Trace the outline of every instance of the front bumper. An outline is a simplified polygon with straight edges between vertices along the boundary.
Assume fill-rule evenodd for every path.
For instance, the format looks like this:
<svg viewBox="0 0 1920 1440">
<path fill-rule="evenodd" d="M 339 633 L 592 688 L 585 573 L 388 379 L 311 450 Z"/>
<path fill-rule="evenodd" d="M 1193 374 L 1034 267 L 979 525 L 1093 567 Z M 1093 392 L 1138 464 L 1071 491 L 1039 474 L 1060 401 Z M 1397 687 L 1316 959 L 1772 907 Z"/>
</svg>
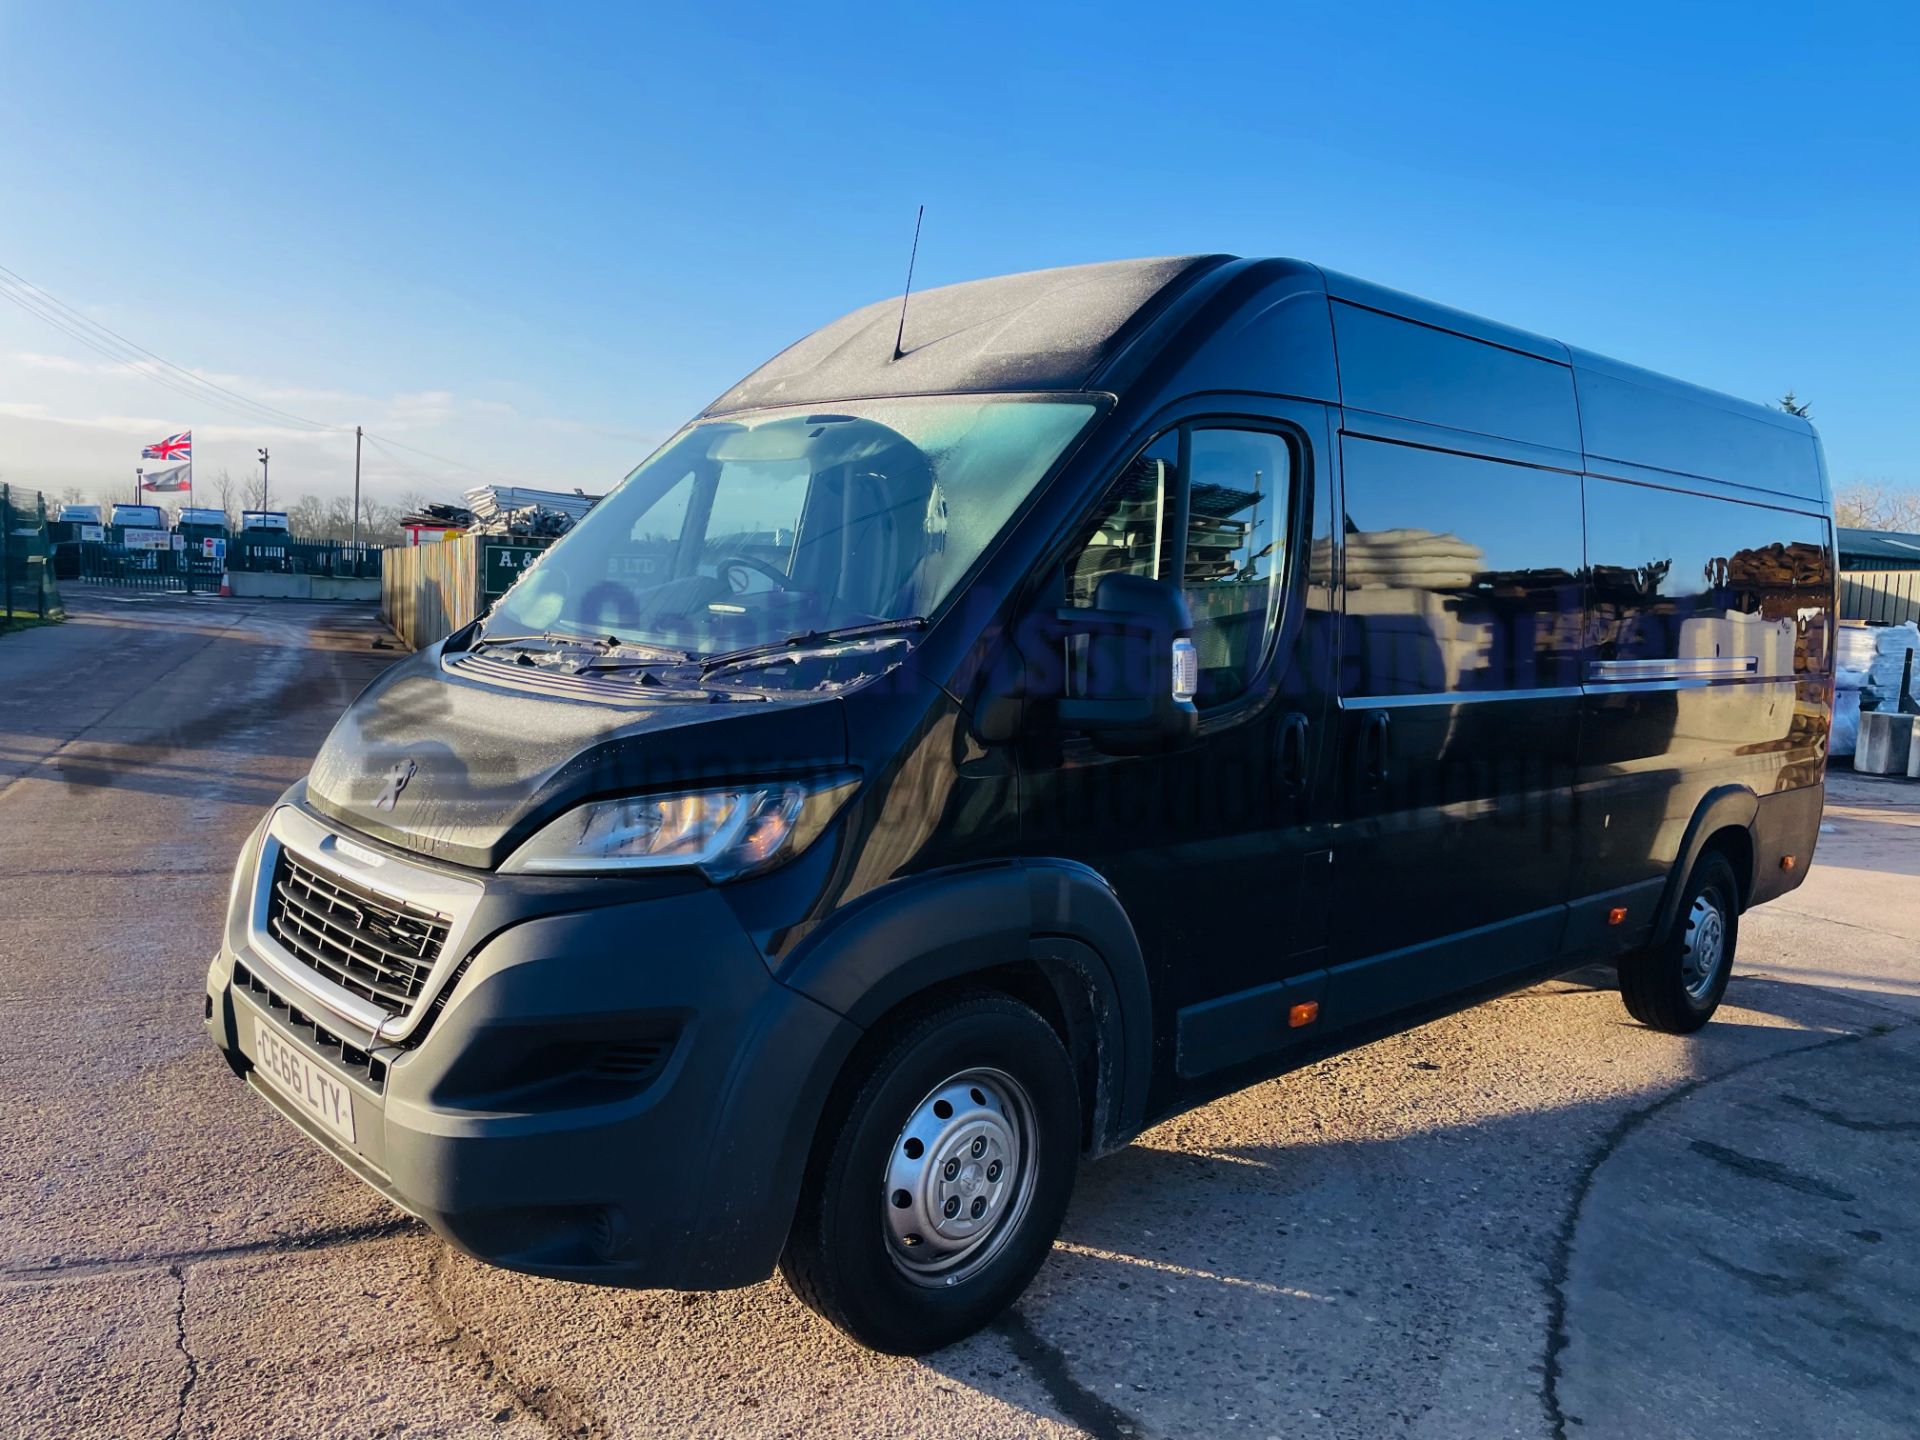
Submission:
<svg viewBox="0 0 1920 1440">
<path fill-rule="evenodd" d="M 390 1043 L 319 1014 L 256 952 L 246 926 L 233 927 L 208 973 L 209 1034 L 257 1093 L 369 1184 L 480 1260 L 532 1273 L 608 1284 L 693 1289 L 750 1284 L 769 1274 L 784 1243 L 814 1132 L 831 1083 L 859 1032 L 848 1020 L 775 981 L 721 894 L 704 886 L 642 900 L 517 919 L 492 911 L 484 939 L 466 952 L 431 1018 L 402 1043 Z M 261 1026 L 272 1026 L 349 1093 L 355 1123 L 350 1145 L 254 1069 Z"/>
</svg>

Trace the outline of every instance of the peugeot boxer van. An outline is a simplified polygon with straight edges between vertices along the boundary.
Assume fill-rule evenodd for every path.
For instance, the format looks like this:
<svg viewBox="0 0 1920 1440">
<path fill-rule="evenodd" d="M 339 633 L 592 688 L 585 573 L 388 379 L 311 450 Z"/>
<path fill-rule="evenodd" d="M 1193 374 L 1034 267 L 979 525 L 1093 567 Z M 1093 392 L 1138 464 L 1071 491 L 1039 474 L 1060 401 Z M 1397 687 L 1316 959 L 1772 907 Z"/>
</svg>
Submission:
<svg viewBox="0 0 1920 1440">
<path fill-rule="evenodd" d="M 1214 255 L 1091 265 L 960 284 L 861 309 L 808 336 L 724 393 L 546 553 L 487 615 L 389 669 L 344 713 L 305 779 L 273 806 L 241 853 L 207 996 L 211 1037 L 257 1094 L 357 1175 L 474 1257 L 539 1275 L 631 1287 L 740 1287 L 779 1268 L 806 1303 L 869 1347 L 919 1353 L 973 1332 L 1018 1296 L 1052 1246 L 1078 1168 L 1173 1112 L 1434 1016 L 1595 961 L 1616 967 L 1626 1010 L 1653 1030 L 1692 1032 L 1722 1000 L 1743 914 L 1804 879 L 1818 832 L 1832 691 L 1835 573 L 1823 452 L 1809 423 L 1293 260 Z"/>
</svg>

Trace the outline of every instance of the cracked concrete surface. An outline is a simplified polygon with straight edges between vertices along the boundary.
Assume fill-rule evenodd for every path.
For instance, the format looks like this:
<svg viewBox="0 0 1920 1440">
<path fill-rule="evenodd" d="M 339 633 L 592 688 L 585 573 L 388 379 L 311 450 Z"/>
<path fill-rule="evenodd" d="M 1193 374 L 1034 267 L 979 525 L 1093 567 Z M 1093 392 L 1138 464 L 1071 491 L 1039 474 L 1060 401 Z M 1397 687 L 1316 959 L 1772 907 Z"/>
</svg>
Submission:
<svg viewBox="0 0 1920 1440">
<path fill-rule="evenodd" d="M 1903 1026 L 1840 1037 L 1828 1047 L 1792 1052 L 1687 1095 L 1616 1149 L 1584 1198 L 1568 1282 L 1566 1374 L 1557 1389 L 1567 1418 L 1584 1436 L 1643 1439 L 1717 1434 L 1905 1437 L 1914 1434 L 1920 1343 L 1920 1229 L 1913 1198 L 1920 1189 L 1920 1154 L 1905 1136 L 1920 1070 L 1920 1027 Z M 1738 1149 L 1703 1136 L 1741 1136 Z"/>
<path fill-rule="evenodd" d="M 1630 1023 L 1599 975 L 1574 975 L 1255 1087 L 1165 1124 L 1083 1174 L 1059 1247 L 1018 1309 L 982 1335 L 922 1362 L 874 1356 L 846 1344 L 774 1283 L 707 1296 L 596 1290 L 495 1272 L 451 1251 L 342 1172 L 232 1080 L 201 1037 L 199 988 L 233 853 L 262 806 L 301 771 L 332 717 L 382 663 L 363 612 L 288 604 L 82 601 L 74 624 L 0 640 L 0 1201 L 0 1433 L 9 1437 L 738 1436 L 1583 1436 L 1908 1434 L 1920 1404 L 1912 1315 L 1920 1312 L 1920 1235 L 1910 1217 L 1920 1025 L 1920 788 L 1837 777 L 1819 855 L 1804 888 L 1745 917 L 1740 966 L 1720 1020 L 1695 1038 L 1660 1037 Z"/>
</svg>

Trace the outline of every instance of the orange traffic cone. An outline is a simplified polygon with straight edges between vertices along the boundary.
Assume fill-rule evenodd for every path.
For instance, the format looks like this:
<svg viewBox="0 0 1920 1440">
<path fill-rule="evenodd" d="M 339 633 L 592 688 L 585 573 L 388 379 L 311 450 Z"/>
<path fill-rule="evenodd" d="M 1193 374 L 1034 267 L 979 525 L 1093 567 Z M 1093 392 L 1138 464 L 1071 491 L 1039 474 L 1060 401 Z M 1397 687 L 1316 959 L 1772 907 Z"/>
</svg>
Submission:
<svg viewBox="0 0 1920 1440">
<path fill-rule="evenodd" d="M 221 598 L 230 598 L 232 593 L 230 583 L 229 573 L 223 569 L 218 593 Z"/>
</svg>

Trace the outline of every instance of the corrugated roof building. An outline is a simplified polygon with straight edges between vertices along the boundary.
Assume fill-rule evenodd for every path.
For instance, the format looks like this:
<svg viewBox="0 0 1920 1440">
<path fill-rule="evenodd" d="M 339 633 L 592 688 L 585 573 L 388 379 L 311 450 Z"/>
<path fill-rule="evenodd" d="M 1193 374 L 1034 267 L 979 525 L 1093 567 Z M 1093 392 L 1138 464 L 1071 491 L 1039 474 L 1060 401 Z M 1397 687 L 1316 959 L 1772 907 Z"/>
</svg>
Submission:
<svg viewBox="0 0 1920 1440">
<path fill-rule="evenodd" d="M 1841 570 L 1875 570 L 1920 569 L 1920 533 L 1886 531 L 1836 526 L 1836 545 Z"/>
</svg>

